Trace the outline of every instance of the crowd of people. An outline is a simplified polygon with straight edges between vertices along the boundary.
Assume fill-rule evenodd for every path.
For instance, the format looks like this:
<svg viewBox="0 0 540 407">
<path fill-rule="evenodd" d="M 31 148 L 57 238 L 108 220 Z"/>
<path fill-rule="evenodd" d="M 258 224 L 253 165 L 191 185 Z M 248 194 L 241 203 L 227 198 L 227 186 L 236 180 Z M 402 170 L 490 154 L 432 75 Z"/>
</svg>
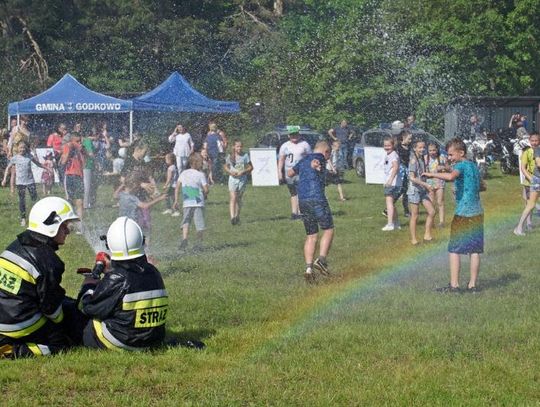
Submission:
<svg viewBox="0 0 540 407">
<path fill-rule="evenodd" d="M 66 199 L 51 196 L 38 201 L 30 212 L 27 229 L 0 255 L 0 289 L 13 295 L 0 296 L 0 353 L 17 357 L 50 354 L 74 346 L 136 350 L 163 344 L 167 305 L 167 295 L 150 249 L 152 226 L 150 209 L 158 203 L 166 200 L 166 207 L 162 214 L 181 218 L 182 236 L 178 250 L 187 250 L 190 225 L 195 224 L 196 236 L 192 250 L 200 250 L 206 225 L 204 207 L 213 181 L 228 176 L 230 222 L 233 227 L 239 225 L 244 193 L 253 166 L 239 139 L 228 143 L 227 135 L 212 122 L 199 152 L 185 126 L 178 124 L 167 139 L 172 149 L 161 157 L 165 168 L 165 179 L 160 193 L 148 159 L 149 147 L 139 135 L 130 140 L 110 137 L 105 123 L 88 134 L 76 123 L 71 133 L 63 123 L 48 137 L 47 144 L 53 150 L 40 161 L 30 154 L 31 140 L 26 118 L 21 117 L 20 123 L 14 125 L 4 147 L 9 159 L 2 182 L 5 187 L 10 177 L 18 191 L 21 225 L 26 225 L 25 191 L 29 191 L 32 201 L 37 201 L 37 192 L 31 169 L 32 162 L 43 169 L 43 194 L 49 196 L 56 171 L 65 189 Z M 460 259 L 462 255 L 470 256 L 470 275 L 466 291 L 476 293 L 481 254 L 484 250 L 484 221 L 480 192 L 486 189 L 476 164 L 467 158 L 467 144 L 460 138 L 449 140 L 444 156 L 437 144 L 413 138 L 414 116 L 410 116 L 396 135 L 384 137 L 381 167 L 384 173 L 385 216 L 387 220 L 381 232 L 390 232 L 401 229 L 396 202 L 402 199 L 404 216 L 408 218 L 410 241 L 413 246 L 433 241 L 433 229 L 445 227 L 445 185 L 452 182 L 455 205 L 448 246 L 450 270 L 449 284 L 439 291 L 459 292 Z M 334 235 L 334 221 L 325 191 L 326 185 L 337 185 L 340 202 L 346 200 L 342 184 L 347 159 L 342 145 L 350 140 L 346 121 L 342 121 L 339 128 L 329 131 L 330 141 L 319 141 L 313 149 L 300 138 L 299 126 L 286 126 L 289 138 L 279 149 L 277 163 L 279 180 L 287 185 L 291 203 L 291 220 L 301 219 L 306 233 L 304 245 L 305 279 L 309 284 L 331 274 L 328 259 Z M 115 175 L 114 197 L 117 202 L 119 217 L 110 227 L 105 240 L 111 256 L 102 258 L 106 272 L 103 278 L 88 272 L 77 300 L 67 298 L 60 285 L 63 263 L 55 253 L 71 231 L 82 232 L 83 211 L 96 206 L 98 177 Z M 520 156 L 526 206 L 513 233 L 520 236 L 532 228 L 531 214 L 540 192 L 540 135 L 522 135 L 531 145 Z M 421 205 L 425 208 L 426 218 L 422 240 L 417 237 L 417 226 Z M 471 119 L 471 133 L 482 130 Z M 24 296 L 26 306 L 16 308 Z M 44 288 L 42 276 L 47 276 L 48 286 Z"/>
</svg>

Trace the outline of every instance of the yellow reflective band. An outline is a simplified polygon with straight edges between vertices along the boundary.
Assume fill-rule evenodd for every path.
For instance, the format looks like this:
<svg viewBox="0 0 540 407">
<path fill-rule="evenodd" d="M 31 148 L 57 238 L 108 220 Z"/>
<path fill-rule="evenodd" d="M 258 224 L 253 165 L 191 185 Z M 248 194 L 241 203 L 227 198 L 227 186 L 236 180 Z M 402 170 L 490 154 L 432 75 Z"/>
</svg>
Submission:
<svg viewBox="0 0 540 407">
<path fill-rule="evenodd" d="M 32 284 L 36 284 L 36 280 L 29 272 L 17 265 L 3 258 L 0 258 L 0 267 L 10 272 L 11 273 L 16 275 L 26 281 Z"/>
<path fill-rule="evenodd" d="M 39 319 L 33 324 L 23 329 L 15 331 L 0 331 L 0 334 L 13 338 L 18 338 L 29 335 L 30 334 L 34 332 L 40 328 L 46 323 L 47 319 L 43 316 Z"/>
<path fill-rule="evenodd" d="M 38 224 L 35 222 L 29 221 L 29 227 L 34 228 L 34 229 L 38 227 Z"/>
<path fill-rule="evenodd" d="M 131 310 L 160 307 L 163 306 L 168 305 L 168 297 L 160 297 L 156 298 L 131 302 L 125 302 L 121 305 L 123 310 Z"/>
<path fill-rule="evenodd" d="M 139 249 L 131 249 L 133 250 L 129 250 L 127 255 L 129 256 L 138 254 L 142 254 L 142 251 Z M 122 251 L 112 251 L 111 254 L 116 257 L 123 256 L 124 256 L 124 252 Z"/>
<path fill-rule="evenodd" d="M 66 205 L 65 203 L 63 208 L 59 213 L 58 211 L 58 215 L 63 215 L 69 213 L 71 209 L 70 208 L 67 204 Z"/>
<path fill-rule="evenodd" d="M 95 320 L 93 320 L 93 326 L 97 336 L 100 342 L 108 348 L 108 349 L 120 351 L 122 348 L 116 346 L 104 337 L 102 328 L 101 323 L 101 321 Z"/>
<path fill-rule="evenodd" d="M 61 309 L 59 313 L 56 317 L 52 318 L 53 317 L 49 317 L 50 320 L 55 323 L 59 323 L 63 321 L 64 316 L 63 309 Z"/>
<path fill-rule="evenodd" d="M 135 328 L 146 328 L 146 329 L 163 325 L 166 321 L 168 306 L 164 306 L 162 307 L 146 309 L 140 309 L 136 311 L 135 322 Z"/>
<path fill-rule="evenodd" d="M 27 346 L 32 353 L 36 356 L 43 356 L 43 354 L 40 348 L 34 343 L 26 343 Z"/>
</svg>

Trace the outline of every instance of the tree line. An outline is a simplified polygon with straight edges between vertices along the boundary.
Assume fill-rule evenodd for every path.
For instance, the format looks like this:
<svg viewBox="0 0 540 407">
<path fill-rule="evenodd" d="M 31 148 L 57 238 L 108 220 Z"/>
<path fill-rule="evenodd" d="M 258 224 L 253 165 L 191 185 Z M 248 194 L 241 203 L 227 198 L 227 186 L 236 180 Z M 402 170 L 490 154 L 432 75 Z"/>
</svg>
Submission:
<svg viewBox="0 0 540 407">
<path fill-rule="evenodd" d="M 294 0 L 4 0 L 0 6 L 0 43 L 2 67 L 0 71 L 0 109 L 6 112 L 8 102 L 31 96 L 47 88 L 68 72 L 94 90 L 121 95 L 142 93 L 156 86 L 174 70 L 178 70 L 201 92 L 213 98 L 240 101 L 243 113 L 233 120 L 244 131 L 252 130 L 254 115 L 258 116 L 262 127 L 285 122 L 305 124 L 324 130 L 344 117 L 354 124 L 367 126 L 404 117 L 414 111 L 423 126 L 436 133 L 441 130 L 445 104 L 457 95 L 540 95 L 539 61 L 540 0 L 336 0 L 332 1 Z"/>
</svg>

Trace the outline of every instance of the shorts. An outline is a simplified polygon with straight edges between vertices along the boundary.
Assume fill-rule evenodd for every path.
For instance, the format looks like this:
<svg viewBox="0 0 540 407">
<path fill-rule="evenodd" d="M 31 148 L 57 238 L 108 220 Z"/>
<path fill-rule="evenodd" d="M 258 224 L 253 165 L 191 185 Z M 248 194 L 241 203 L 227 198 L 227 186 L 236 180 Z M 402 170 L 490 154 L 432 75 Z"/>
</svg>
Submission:
<svg viewBox="0 0 540 407">
<path fill-rule="evenodd" d="M 524 195 L 526 200 L 529 200 L 530 198 L 530 185 L 523 185 L 523 195 Z"/>
<path fill-rule="evenodd" d="M 450 239 L 448 245 L 448 251 L 451 253 L 464 254 L 479 253 L 483 253 L 484 249 L 484 239 L 483 214 L 466 218 L 455 214 L 451 224 Z"/>
<path fill-rule="evenodd" d="M 230 176 L 229 179 L 228 183 L 228 187 L 230 192 L 238 192 L 243 193 L 245 189 L 247 184 L 247 180 L 244 178 L 237 178 Z"/>
<path fill-rule="evenodd" d="M 430 200 L 429 195 L 427 190 L 423 188 L 419 189 L 420 188 L 410 188 L 407 193 L 408 201 L 409 203 L 418 205 L 425 200 L 431 201 Z"/>
<path fill-rule="evenodd" d="M 298 175 L 295 176 L 291 178 L 287 177 L 286 176 L 286 181 L 289 192 L 291 197 L 297 196 L 297 184 L 299 179 Z"/>
<path fill-rule="evenodd" d="M 334 227 L 333 220 L 330 208 L 327 202 L 304 200 L 306 201 L 299 201 L 299 206 L 304 224 L 305 230 L 307 235 L 310 235 L 318 233 L 319 227 L 324 230 L 331 229 Z"/>
<path fill-rule="evenodd" d="M 182 226 L 189 225 L 192 219 L 193 219 L 195 225 L 196 231 L 201 231 L 205 230 L 204 211 L 204 207 L 184 207 L 183 210 L 183 215 Z"/>
<path fill-rule="evenodd" d="M 396 186 L 386 187 L 385 185 L 384 190 L 384 196 L 392 196 L 394 201 L 398 200 L 401 195 L 402 186 Z"/>
<path fill-rule="evenodd" d="M 326 177 L 326 183 L 327 185 L 332 184 L 334 185 L 343 184 L 343 172 L 339 171 L 337 173 L 333 173 L 327 172 Z"/>
<path fill-rule="evenodd" d="M 70 200 L 74 200 L 83 199 L 84 193 L 84 189 L 83 178 L 79 176 L 75 175 L 65 175 L 65 182 L 66 192 Z"/>
<path fill-rule="evenodd" d="M 530 187 L 530 191 L 533 192 L 540 192 L 540 177 L 533 175 Z"/>
</svg>

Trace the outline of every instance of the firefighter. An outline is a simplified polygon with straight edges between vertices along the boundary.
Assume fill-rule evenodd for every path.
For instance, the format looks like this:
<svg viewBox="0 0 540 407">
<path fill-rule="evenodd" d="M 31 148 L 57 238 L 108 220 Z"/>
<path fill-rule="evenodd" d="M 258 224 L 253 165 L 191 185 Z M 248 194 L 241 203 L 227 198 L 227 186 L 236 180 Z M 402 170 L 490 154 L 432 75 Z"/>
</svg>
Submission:
<svg viewBox="0 0 540 407">
<path fill-rule="evenodd" d="M 110 225 L 106 237 L 106 245 L 110 253 L 111 261 L 107 265 L 102 279 L 88 276 L 83 283 L 79 299 L 79 307 L 90 320 L 84 329 L 83 338 L 84 346 L 95 348 L 134 351 L 157 347 L 163 344 L 165 336 L 165 324 L 168 308 L 168 299 L 162 278 L 158 270 L 148 262 L 144 250 L 144 237 L 141 229 L 137 223 L 128 217 L 119 217 Z"/>
<path fill-rule="evenodd" d="M 57 197 L 46 197 L 36 203 L 32 208 L 29 215 L 28 228 L 0 254 L 0 356 L 14 358 L 52 354 L 72 346 L 82 341 L 81 333 L 84 321 L 79 320 L 74 300 L 67 298 L 60 282 L 66 266 L 56 253 L 69 234 L 73 223 L 79 219 L 70 204 L 64 199 Z"/>
</svg>

